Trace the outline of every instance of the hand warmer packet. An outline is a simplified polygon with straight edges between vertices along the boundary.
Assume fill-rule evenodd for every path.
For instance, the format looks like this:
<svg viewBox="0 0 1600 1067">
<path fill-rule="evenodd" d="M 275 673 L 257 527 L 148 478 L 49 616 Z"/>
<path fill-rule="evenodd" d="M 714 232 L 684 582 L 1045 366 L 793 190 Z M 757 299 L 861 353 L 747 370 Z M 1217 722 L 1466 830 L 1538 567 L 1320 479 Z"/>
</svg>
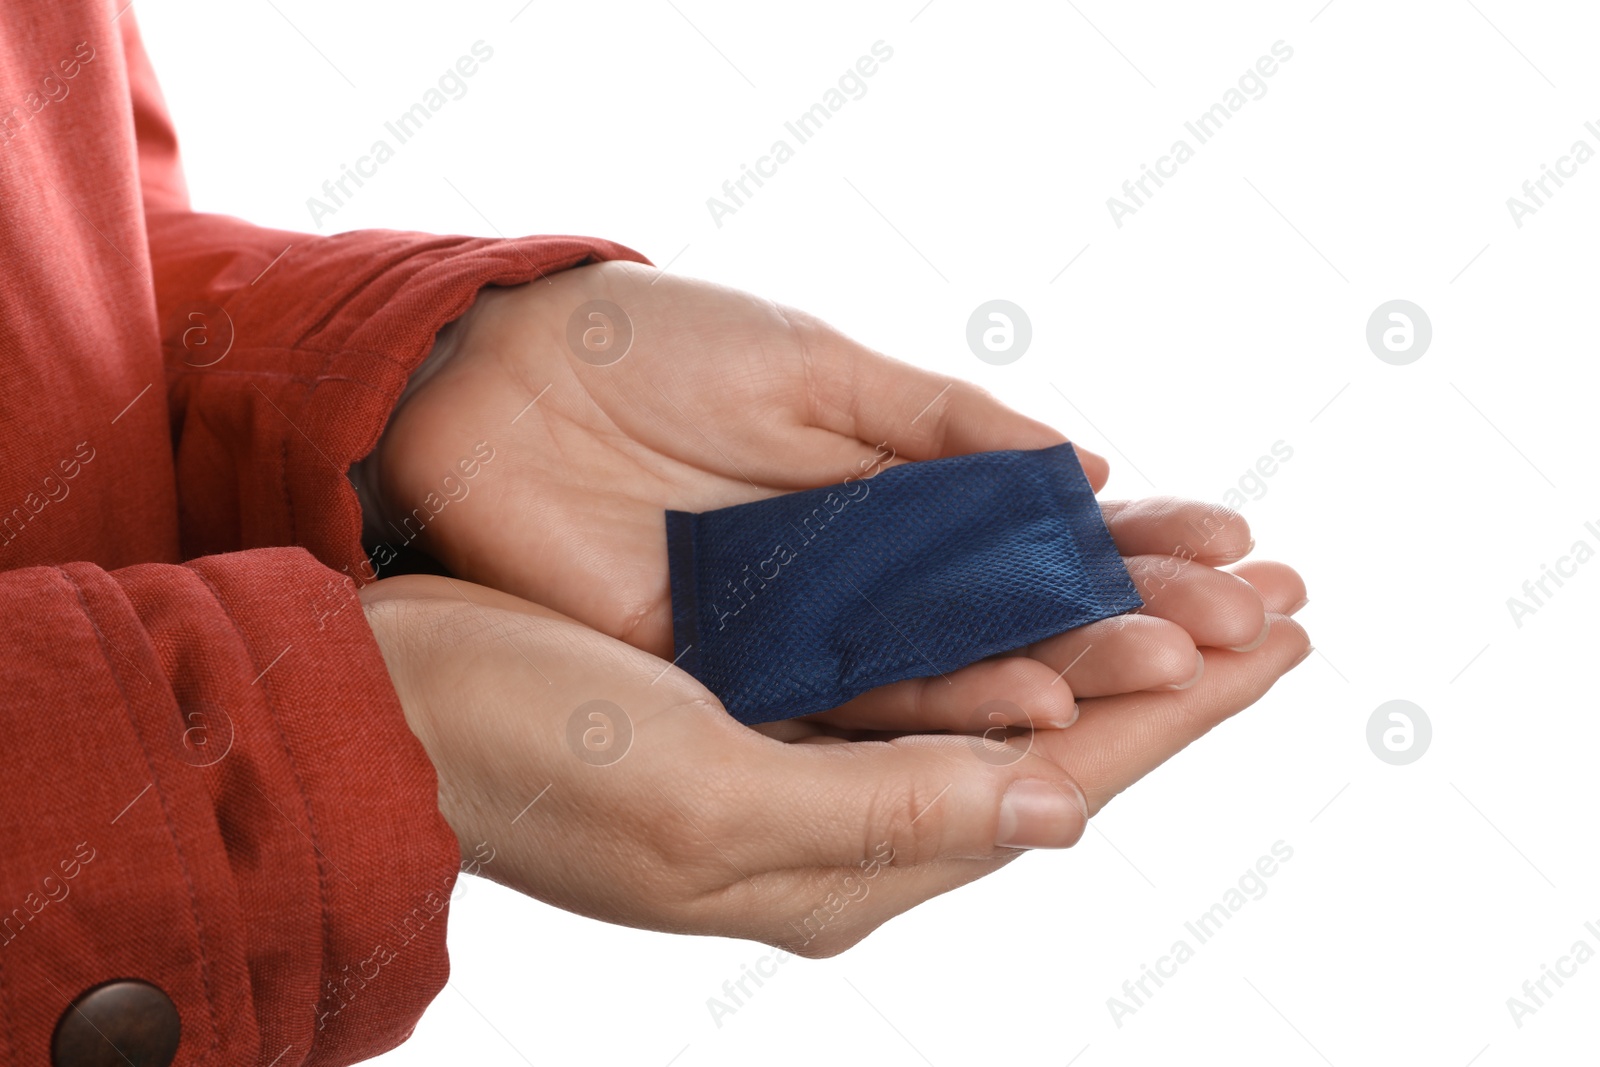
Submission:
<svg viewBox="0 0 1600 1067">
<path fill-rule="evenodd" d="M 870 477 L 701 513 L 666 511 L 676 662 L 715 694 L 736 719 L 751 725 L 831 709 L 870 689 L 905 679 L 942 675 L 977 661 L 1143 606 L 1070 444 L 1038 450 L 990 452 L 889 466 Z"/>
</svg>

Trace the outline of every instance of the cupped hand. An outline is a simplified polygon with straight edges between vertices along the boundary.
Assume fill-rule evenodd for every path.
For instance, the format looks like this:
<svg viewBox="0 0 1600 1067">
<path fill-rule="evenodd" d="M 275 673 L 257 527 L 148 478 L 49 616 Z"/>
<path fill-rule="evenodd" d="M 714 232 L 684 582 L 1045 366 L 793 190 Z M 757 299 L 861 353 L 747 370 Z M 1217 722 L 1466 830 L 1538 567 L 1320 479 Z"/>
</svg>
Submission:
<svg viewBox="0 0 1600 1067">
<path fill-rule="evenodd" d="M 481 873 L 542 900 L 602 920 L 658 930 L 751 938 L 809 956 L 829 956 L 851 946 L 895 914 L 1001 867 L 1025 848 L 1071 846 L 1083 833 L 1088 816 L 1215 722 L 1256 700 L 1306 647 L 1297 625 L 1276 613 L 1269 640 L 1251 652 L 1208 652 L 1205 678 L 1187 691 L 1084 700 L 1081 720 L 1069 730 L 1036 732 L 1026 749 L 1005 749 L 979 737 L 923 734 L 867 742 L 825 738 L 803 727 L 795 740 L 829 740 L 830 744 L 795 744 L 748 729 L 729 717 L 707 690 L 670 664 L 555 613 L 500 592 L 444 577 L 410 576 L 370 584 L 360 593 L 409 723 L 438 770 L 440 807 L 468 856 L 494 855 Z"/>
<path fill-rule="evenodd" d="M 419 544 L 462 578 L 538 602 L 657 656 L 673 656 L 663 509 L 701 511 L 823 485 L 898 463 L 986 450 L 1044 448 L 1065 440 L 1057 431 L 1005 407 L 977 388 L 916 369 L 861 346 L 811 316 L 745 293 L 616 261 L 577 268 L 529 285 L 487 289 L 439 341 L 450 354 L 397 411 L 369 463 L 378 507 L 394 531 L 420 531 Z M 935 683 L 910 682 L 868 696 L 869 709 L 891 704 L 935 728 L 984 700 L 1001 699 L 1022 708 L 1030 721 L 1059 724 L 1075 716 L 1077 697 L 1193 684 L 1200 664 L 1196 646 L 1247 647 L 1261 637 L 1267 616 L 1249 586 L 1216 569 L 1250 551 L 1249 529 L 1238 514 L 1208 505 L 1157 500 L 1104 505 L 1110 529 L 1148 604 L 1142 614 L 1101 622 Z M 1079 448 L 1086 475 L 1098 491 L 1107 476 L 1106 461 Z M 455 472 L 462 457 L 486 456 L 469 483 Z M 433 515 L 425 504 L 443 493 L 452 501 Z"/>
</svg>

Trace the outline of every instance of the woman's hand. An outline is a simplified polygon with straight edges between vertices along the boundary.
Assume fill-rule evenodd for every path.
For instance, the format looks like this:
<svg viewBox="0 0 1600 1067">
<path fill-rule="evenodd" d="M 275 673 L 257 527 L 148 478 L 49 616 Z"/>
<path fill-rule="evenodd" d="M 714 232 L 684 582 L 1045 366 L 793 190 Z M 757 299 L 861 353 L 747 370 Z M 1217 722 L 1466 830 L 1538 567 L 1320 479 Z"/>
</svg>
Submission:
<svg viewBox="0 0 1600 1067">
<path fill-rule="evenodd" d="M 1012 411 L 971 385 L 938 377 L 871 351 L 809 316 L 747 294 L 620 261 L 578 268 L 526 286 L 486 289 L 444 340 L 452 354 L 398 410 L 370 462 L 378 507 L 396 530 L 422 528 L 420 544 L 456 575 L 536 601 L 656 656 L 673 656 L 663 509 L 705 510 L 837 482 L 870 466 L 995 449 L 1049 447 L 1065 440 L 1057 431 Z M 951 684 L 903 683 L 886 697 L 931 728 L 940 728 L 992 699 L 1022 707 L 1029 721 L 1060 724 L 1075 715 L 1076 698 L 1194 683 L 1200 665 L 1196 646 L 1247 647 L 1263 637 L 1266 613 L 1250 586 L 1214 568 L 1241 559 L 1252 543 L 1242 517 L 1219 507 L 1165 500 L 1105 504 L 1109 527 L 1148 603 L 1144 613 L 1086 626 L 1006 660 L 952 675 Z M 461 497 L 419 523 L 407 521 L 479 441 L 493 451 Z M 1079 450 L 1090 484 L 1102 486 L 1108 469 L 1100 457 Z"/>
<path fill-rule="evenodd" d="M 750 938 L 813 957 L 838 953 L 915 904 L 998 869 L 1025 848 L 1071 846 L 1097 808 L 1225 716 L 1255 701 L 1307 647 L 1298 626 L 1276 615 L 1269 640 L 1251 653 L 1209 653 L 1205 678 L 1187 691 L 1085 700 L 1080 722 L 1068 730 L 1038 732 L 1009 750 L 974 735 L 919 735 L 851 742 L 804 724 L 784 724 L 794 744 L 741 726 L 695 680 L 658 658 L 510 595 L 443 577 L 409 576 L 370 584 L 360 593 L 409 722 L 439 772 L 441 810 L 470 858 L 494 850 L 481 872 L 524 893 L 592 918 L 651 929 Z M 1274 608 L 1295 590 L 1272 592 Z"/>
</svg>

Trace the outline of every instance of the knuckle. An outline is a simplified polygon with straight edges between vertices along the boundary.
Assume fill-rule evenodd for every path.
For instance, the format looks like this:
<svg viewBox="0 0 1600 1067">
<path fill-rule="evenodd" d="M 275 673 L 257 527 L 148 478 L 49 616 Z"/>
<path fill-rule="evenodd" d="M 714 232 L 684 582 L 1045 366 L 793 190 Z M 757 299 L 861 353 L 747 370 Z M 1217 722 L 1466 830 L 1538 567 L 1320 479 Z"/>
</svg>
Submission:
<svg viewBox="0 0 1600 1067">
<path fill-rule="evenodd" d="M 994 683 L 992 688 L 996 691 L 1015 692 L 1023 690 L 1037 680 L 1037 661 L 1027 656 L 1015 656 L 993 661 Z"/>
<path fill-rule="evenodd" d="M 685 877 L 731 871 L 725 852 L 719 850 L 719 833 L 726 840 L 726 823 L 717 814 L 717 806 L 694 805 L 694 809 L 680 799 L 638 829 L 639 845 L 653 853 L 661 868 Z M 710 880 L 698 876 L 696 882 Z"/>
<path fill-rule="evenodd" d="M 950 786 L 918 781 L 907 783 L 886 783 L 880 786 L 873 797 L 867 829 L 871 839 L 863 841 L 863 855 L 869 855 L 880 843 L 887 842 L 892 852 L 891 866 L 916 866 L 938 858 L 943 844 L 942 821 L 935 806 Z"/>
<path fill-rule="evenodd" d="M 700 864 L 709 850 L 704 838 L 690 827 L 685 819 L 667 819 L 654 827 L 650 836 L 650 842 L 665 866 L 671 869 L 691 868 Z"/>
</svg>

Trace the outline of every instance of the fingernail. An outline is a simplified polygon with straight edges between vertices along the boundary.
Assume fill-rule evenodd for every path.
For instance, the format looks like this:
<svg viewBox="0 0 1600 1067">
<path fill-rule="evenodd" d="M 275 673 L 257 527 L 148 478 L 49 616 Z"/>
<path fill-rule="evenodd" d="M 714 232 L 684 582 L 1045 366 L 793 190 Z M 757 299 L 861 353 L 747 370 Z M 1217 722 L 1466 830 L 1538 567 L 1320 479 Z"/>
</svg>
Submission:
<svg viewBox="0 0 1600 1067">
<path fill-rule="evenodd" d="M 1253 537 L 1242 550 L 1227 557 L 1229 562 L 1235 562 L 1244 558 L 1250 554 L 1254 549 L 1256 545 L 1256 540 Z"/>
<path fill-rule="evenodd" d="M 1285 614 L 1292 616 L 1307 605 L 1309 598 L 1303 598 L 1288 610 Z"/>
<path fill-rule="evenodd" d="M 1061 787 L 1052 782 L 1039 779 L 1025 779 L 1012 783 L 1002 798 L 996 845 L 1020 849 L 1071 847 L 1081 838 L 1087 824 L 1087 807 L 1081 791 L 1070 782 Z"/>
<path fill-rule="evenodd" d="M 1308 648 L 1294 661 L 1289 666 L 1286 670 L 1292 670 L 1305 660 L 1315 650 L 1314 646 Z"/>
<path fill-rule="evenodd" d="M 1250 652 L 1264 644 L 1270 635 L 1270 617 L 1264 617 L 1262 627 L 1256 638 L 1247 645 L 1231 647 L 1230 650 L 1237 652 Z"/>
<path fill-rule="evenodd" d="M 1196 656 L 1196 668 L 1193 676 L 1183 683 L 1169 684 L 1156 687 L 1161 690 L 1168 691 L 1181 691 L 1192 687 L 1199 682 L 1204 673 L 1204 656 L 1197 651 Z"/>
<path fill-rule="evenodd" d="M 1075 702 L 1072 707 L 1063 715 L 1047 721 L 1043 724 L 1049 728 L 1064 729 L 1071 726 L 1078 720 L 1080 713 L 1080 706 Z"/>
</svg>

